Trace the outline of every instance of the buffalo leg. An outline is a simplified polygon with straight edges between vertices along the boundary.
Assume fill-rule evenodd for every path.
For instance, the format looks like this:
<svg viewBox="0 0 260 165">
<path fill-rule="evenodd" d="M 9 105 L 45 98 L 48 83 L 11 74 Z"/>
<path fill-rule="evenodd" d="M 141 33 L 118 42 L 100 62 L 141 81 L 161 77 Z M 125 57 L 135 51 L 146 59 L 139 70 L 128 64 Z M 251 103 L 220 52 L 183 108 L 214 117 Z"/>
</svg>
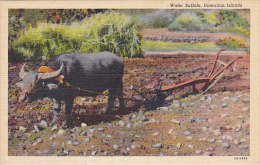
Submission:
<svg viewBox="0 0 260 165">
<path fill-rule="evenodd" d="M 74 99 L 72 100 L 66 100 L 65 103 L 65 121 L 62 127 L 65 129 L 71 126 L 71 114 L 73 106 Z"/>
<path fill-rule="evenodd" d="M 120 86 L 118 90 L 119 102 L 120 108 L 124 108 L 125 106 L 123 95 L 123 83 L 121 78 L 121 81 Z"/>
<path fill-rule="evenodd" d="M 53 110 L 52 110 L 54 117 L 53 115 L 53 120 L 51 121 L 49 125 L 51 126 L 55 124 L 57 121 L 59 117 L 59 114 L 61 110 L 61 101 L 57 99 L 54 99 L 53 97 Z"/>
<path fill-rule="evenodd" d="M 108 99 L 108 106 L 105 114 L 108 115 L 110 115 L 113 107 L 114 107 L 115 97 L 114 96 L 115 92 L 113 92 L 113 89 L 109 89 L 109 95 L 110 95 Z"/>
</svg>

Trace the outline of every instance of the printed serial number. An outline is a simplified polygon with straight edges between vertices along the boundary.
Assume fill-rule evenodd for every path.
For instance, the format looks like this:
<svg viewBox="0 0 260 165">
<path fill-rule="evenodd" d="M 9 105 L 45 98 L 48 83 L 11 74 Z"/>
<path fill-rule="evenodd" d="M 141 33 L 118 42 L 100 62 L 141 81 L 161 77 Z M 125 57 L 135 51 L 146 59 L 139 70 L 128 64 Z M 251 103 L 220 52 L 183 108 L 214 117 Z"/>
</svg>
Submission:
<svg viewBox="0 0 260 165">
<path fill-rule="evenodd" d="M 234 160 L 247 160 L 247 157 L 235 157 Z"/>
</svg>

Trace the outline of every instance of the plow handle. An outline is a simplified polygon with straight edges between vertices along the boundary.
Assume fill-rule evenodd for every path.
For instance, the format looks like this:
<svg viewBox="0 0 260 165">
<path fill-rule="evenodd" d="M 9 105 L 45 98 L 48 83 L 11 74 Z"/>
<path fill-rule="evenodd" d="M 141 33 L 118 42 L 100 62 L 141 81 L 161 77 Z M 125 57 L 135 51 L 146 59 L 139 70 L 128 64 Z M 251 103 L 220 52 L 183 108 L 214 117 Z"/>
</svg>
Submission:
<svg viewBox="0 0 260 165">
<path fill-rule="evenodd" d="M 224 47 L 223 49 L 220 49 L 217 54 L 212 68 L 210 74 L 207 76 L 210 77 L 214 71 L 214 69 L 215 69 L 218 58 L 221 51 L 225 51 Z"/>
</svg>

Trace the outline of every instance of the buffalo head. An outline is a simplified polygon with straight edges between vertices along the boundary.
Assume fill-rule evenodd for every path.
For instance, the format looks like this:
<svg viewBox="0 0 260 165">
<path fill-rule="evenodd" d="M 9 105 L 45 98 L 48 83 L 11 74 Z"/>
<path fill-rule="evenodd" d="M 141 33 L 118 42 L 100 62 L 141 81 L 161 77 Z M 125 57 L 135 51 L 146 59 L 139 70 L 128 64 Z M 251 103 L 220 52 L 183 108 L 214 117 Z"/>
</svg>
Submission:
<svg viewBox="0 0 260 165">
<path fill-rule="evenodd" d="M 63 68 L 63 62 L 61 65 L 60 69 L 56 71 L 48 73 L 40 73 L 36 71 L 32 71 L 26 72 L 24 69 L 26 62 L 21 69 L 19 76 L 22 80 L 21 82 L 16 83 L 17 86 L 21 88 L 22 92 L 20 93 L 19 100 L 21 102 L 30 102 L 39 98 L 44 97 L 44 91 L 54 89 L 52 88 L 57 88 L 57 85 L 56 85 L 47 81 L 50 79 L 59 76 Z"/>
</svg>

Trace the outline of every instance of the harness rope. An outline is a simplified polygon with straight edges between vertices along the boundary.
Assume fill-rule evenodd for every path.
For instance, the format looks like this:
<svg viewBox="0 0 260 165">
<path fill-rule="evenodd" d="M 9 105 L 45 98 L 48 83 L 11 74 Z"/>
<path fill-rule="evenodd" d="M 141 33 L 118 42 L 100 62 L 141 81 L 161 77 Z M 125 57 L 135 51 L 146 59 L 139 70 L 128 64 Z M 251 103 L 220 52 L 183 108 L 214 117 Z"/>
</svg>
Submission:
<svg viewBox="0 0 260 165">
<path fill-rule="evenodd" d="M 19 95 L 20 95 L 24 93 L 30 93 L 37 83 L 45 73 L 43 73 L 37 80 L 34 84 L 30 89 L 29 91 L 24 91 L 19 93 Z M 38 88 L 37 90 L 33 90 L 35 91 L 39 90 Z"/>
<path fill-rule="evenodd" d="M 127 100 L 137 101 L 141 101 L 143 100 L 139 100 L 132 98 L 126 98 L 118 96 L 107 94 L 97 92 L 89 90 L 83 89 L 79 87 L 76 87 L 67 82 L 68 81 L 63 80 L 63 82 L 64 82 L 66 86 L 71 87 L 78 90 L 92 93 L 105 96 L 110 96 L 118 98 L 126 99 Z"/>
</svg>

